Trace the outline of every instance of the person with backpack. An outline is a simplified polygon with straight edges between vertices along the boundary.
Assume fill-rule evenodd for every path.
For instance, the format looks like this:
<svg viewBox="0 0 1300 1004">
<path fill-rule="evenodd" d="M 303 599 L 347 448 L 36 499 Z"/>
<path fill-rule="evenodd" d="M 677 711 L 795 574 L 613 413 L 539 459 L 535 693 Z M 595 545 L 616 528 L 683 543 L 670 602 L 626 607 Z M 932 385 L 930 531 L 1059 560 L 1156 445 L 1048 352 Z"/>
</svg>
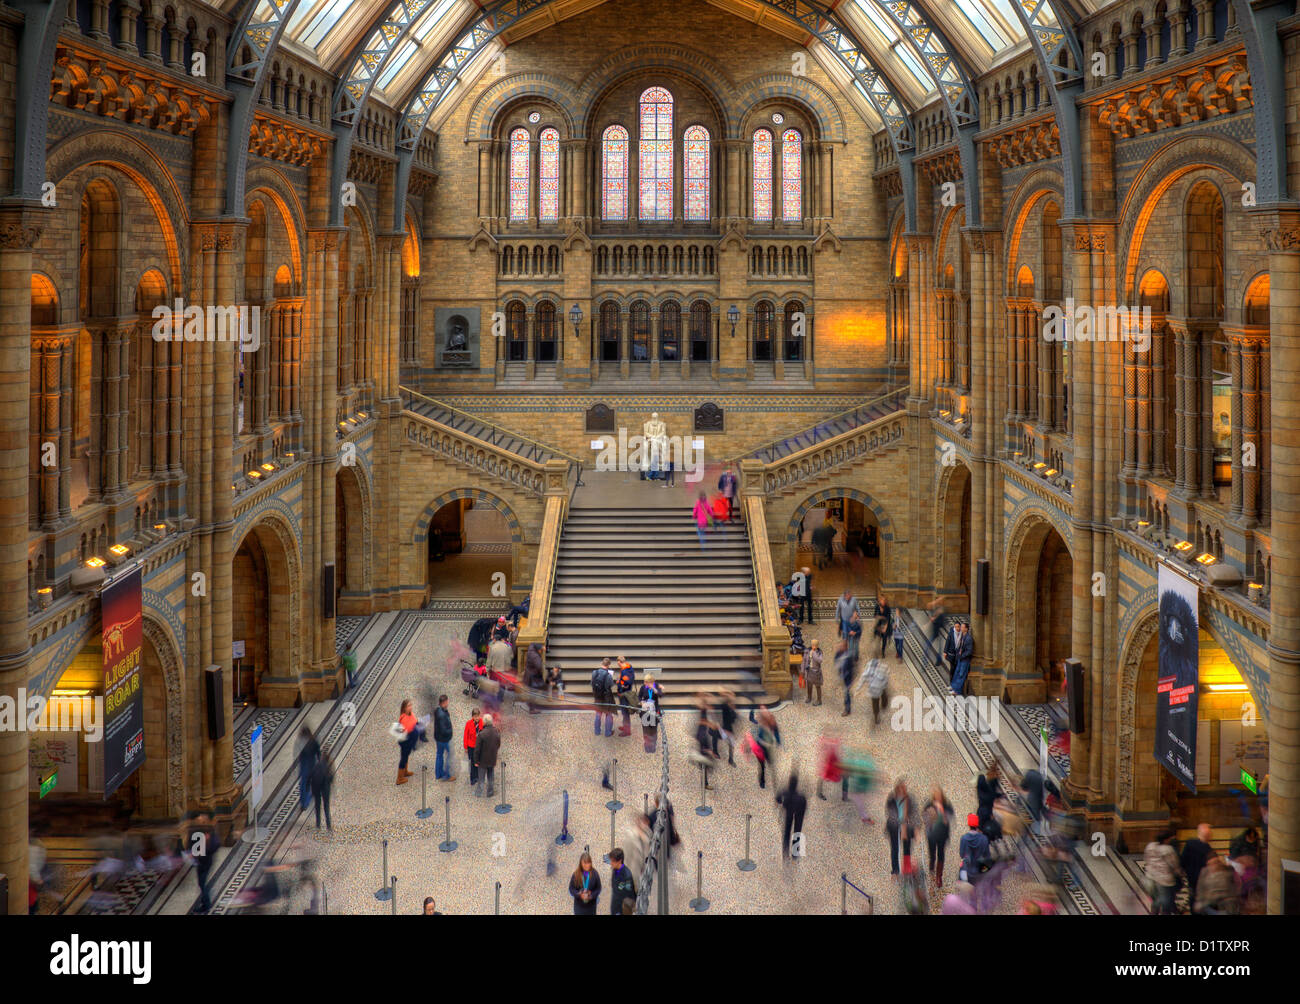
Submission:
<svg viewBox="0 0 1300 1004">
<path fill-rule="evenodd" d="M 661 688 L 656 682 L 653 674 L 647 674 L 643 683 L 638 689 L 636 697 L 640 711 L 645 753 L 652 754 L 657 750 L 657 732 L 661 714 Z"/>
<path fill-rule="evenodd" d="M 879 723 L 880 712 L 886 708 L 888 703 L 887 691 L 889 678 L 887 668 L 882 658 L 873 658 L 868 660 L 865 671 L 859 681 L 858 686 L 859 690 L 865 684 L 871 702 L 873 721 L 873 726 Z"/>
<path fill-rule="evenodd" d="M 892 635 L 895 646 L 897 660 L 903 660 L 903 649 L 905 633 L 901 609 L 895 608 L 893 612 L 892 623 Z"/>
<path fill-rule="evenodd" d="M 719 692 L 715 712 L 721 738 L 725 740 L 728 746 L 728 764 L 734 767 L 735 733 L 735 726 L 739 716 L 734 703 L 734 694 L 729 690 L 724 688 Z"/>
<path fill-rule="evenodd" d="M 606 656 L 592 674 L 591 685 L 595 706 L 594 734 L 600 736 L 603 719 L 605 726 L 604 736 L 608 737 L 613 735 L 613 715 L 610 709 L 615 682 L 615 677 L 610 667 L 612 660 Z"/>
<path fill-rule="evenodd" d="M 618 671 L 614 690 L 615 701 L 621 708 L 621 724 L 619 732 L 619 736 L 627 736 L 631 734 L 630 712 L 632 697 L 635 686 L 635 675 L 633 667 L 621 654 L 618 658 Z"/>
<path fill-rule="evenodd" d="M 972 813 L 967 816 L 968 831 L 963 835 L 959 844 L 959 852 L 961 863 L 959 878 L 962 882 L 976 883 L 983 870 L 988 868 L 990 861 L 990 845 L 988 837 L 981 831 L 979 818 L 977 814 Z"/>
</svg>

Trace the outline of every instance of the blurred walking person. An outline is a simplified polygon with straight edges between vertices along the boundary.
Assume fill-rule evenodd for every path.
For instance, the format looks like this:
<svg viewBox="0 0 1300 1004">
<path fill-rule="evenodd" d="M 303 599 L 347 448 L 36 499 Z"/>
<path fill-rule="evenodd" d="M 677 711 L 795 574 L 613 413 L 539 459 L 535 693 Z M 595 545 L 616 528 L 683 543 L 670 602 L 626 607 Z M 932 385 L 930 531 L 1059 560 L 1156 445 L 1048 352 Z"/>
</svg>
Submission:
<svg viewBox="0 0 1300 1004">
<path fill-rule="evenodd" d="M 298 756 L 300 807 L 300 811 L 306 812 L 310 807 L 311 803 L 310 780 L 312 771 L 320 754 L 321 749 L 310 728 L 304 725 L 300 732 L 299 740 L 300 744 Z"/>
<path fill-rule="evenodd" d="M 926 806 L 922 814 L 926 830 L 928 857 L 928 868 L 931 879 L 936 888 L 941 888 L 943 884 L 943 872 L 946 849 L 950 836 L 954 815 L 953 807 L 946 798 L 941 788 L 937 786 L 932 789 L 931 800 Z"/>
<path fill-rule="evenodd" d="M 900 846 L 906 869 L 910 871 L 911 845 L 916 832 L 921 824 L 919 811 L 903 780 L 898 779 L 886 804 L 886 832 L 889 838 L 891 854 L 891 875 L 896 876 L 900 875 Z"/>
<path fill-rule="evenodd" d="M 783 857 L 790 858 L 792 854 L 796 858 L 804 856 L 804 850 L 802 842 L 804 818 L 807 807 L 807 799 L 798 789 L 798 777 L 796 772 L 792 770 L 785 789 L 776 796 L 776 801 L 783 811 L 783 838 L 782 849 Z M 792 847 L 792 841 L 797 837 L 799 841 L 798 847 Z"/>
<path fill-rule="evenodd" d="M 692 514 L 696 523 L 697 534 L 701 551 L 707 550 L 706 531 L 712 520 L 712 511 L 709 505 L 705 492 L 700 490 Z"/>
<path fill-rule="evenodd" d="M 649 754 L 656 752 L 658 727 L 662 716 L 661 705 L 661 688 L 656 682 L 653 674 L 647 674 L 642 685 L 638 689 L 636 697 L 640 712 L 645 752 Z"/>
<path fill-rule="evenodd" d="M 851 712 L 852 700 L 851 696 L 854 673 L 854 662 L 848 643 L 844 641 L 840 641 L 836 649 L 836 669 L 844 688 L 844 707 L 841 716 L 848 716 Z"/>
<path fill-rule="evenodd" d="M 319 830 L 321 826 L 321 815 L 323 810 L 327 830 L 332 831 L 332 824 L 330 814 L 330 795 L 335 772 L 332 761 L 328 753 L 322 751 L 313 768 L 310 780 L 313 801 L 315 805 L 315 827 Z"/>
<path fill-rule="evenodd" d="M 1172 829 L 1165 829 L 1158 834 L 1156 839 L 1147 844 L 1144 850 L 1145 880 L 1148 892 L 1152 897 L 1152 915 L 1172 915 L 1176 913 L 1175 898 L 1179 882 L 1185 875 L 1172 844 L 1175 833 Z"/>
</svg>

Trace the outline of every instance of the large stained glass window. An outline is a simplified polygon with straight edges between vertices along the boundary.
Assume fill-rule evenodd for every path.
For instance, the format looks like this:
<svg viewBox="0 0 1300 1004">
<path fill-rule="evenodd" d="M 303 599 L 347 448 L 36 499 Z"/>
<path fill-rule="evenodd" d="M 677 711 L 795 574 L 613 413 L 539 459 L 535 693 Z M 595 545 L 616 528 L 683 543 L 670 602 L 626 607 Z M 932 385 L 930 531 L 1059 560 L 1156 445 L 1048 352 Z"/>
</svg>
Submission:
<svg viewBox="0 0 1300 1004">
<path fill-rule="evenodd" d="M 540 135 L 539 210 L 539 221 L 544 222 L 557 222 L 559 217 L 559 179 L 560 175 L 559 134 L 555 128 L 545 128 Z"/>
<path fill-rule="evenodd" d="M 520 128 L 510 133 L 510 201 L 509 218 L 511 222 L 526 222 L 529 216 L 530 196 L 530 136 L 527 130 Z"/>
<path fill-rule="evenodd" d="M 628 131 L 620 125 L 611 125 L 605 129 L 602 135 L 602 220 L 626 220 L 628 209 Z"/>
<path fill-rule="evenodd" d="M 753 135 L 753 219 L 761 221 L 771 221 L 773 214 L 773 169 L 772 154 L 773 138 L 771 132 L 765 129 L 757 129 Z"/>
<path fill-rule="evenodd" d="M 802 183 L 802 140 L 799 131 L 791 129 L 785 131 L 782 137 L 782 196 L 783 218 L 785 222 L 800 222 L 802 218 L 801 187 Z"/>
<path fill-rule="evenodd" d="M 709 193 L 710 181 L 710 133 L 704 126 L 694 125 L 684 131 L 684 210 L 686 220 L 707 221 L 710 217 Z"/>
<path fill-rule="evenodd" d="M 644 220 L 672 220 L 673 213 L 673 98 L 665 88 L 651 87 L 642 93 L 640 100 L 639 171 L 639 219 Z"/>
</svg>

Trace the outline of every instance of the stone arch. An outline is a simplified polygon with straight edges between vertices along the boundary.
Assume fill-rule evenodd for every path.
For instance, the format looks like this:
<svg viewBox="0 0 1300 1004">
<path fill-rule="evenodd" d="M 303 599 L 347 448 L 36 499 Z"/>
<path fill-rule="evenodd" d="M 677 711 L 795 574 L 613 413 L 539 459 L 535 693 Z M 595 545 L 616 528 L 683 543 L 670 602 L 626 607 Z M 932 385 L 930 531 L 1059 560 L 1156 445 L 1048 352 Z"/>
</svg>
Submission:
<svg viewBox="0 0 1300 1004">
<path fill-rule="evenodd" d="M 368 476 L 360 464 L 339 465 L 336 477 L 338 486 L 336 497 L 346 515 L 347 540 L 337 537 L 336 542 L 345 555 L 345 564 L 339 568 L 339 581 L 349 595 L 368 594 L 373 585 L 371 559 L 373 545 L 372 528 L 372 495 Z M 359 518 L 360 525 L 356 526 L 352 521 Z"/>
<path fill-rule="evenodd" d="M 782 73 L 774 73 L 760 76 L 747 81 L 741 86 L 736 98 L 742 111 L 738 120 L 745 121 L 752 115 L 756 107 L 768 101 L 781 101 L 801 105 L 811 121 L 817 124 L 819 134 L 816 139 L 826 141 L 845 142 L 846 138 L 843 115 L 838 104 L 826 90 L 809 78 Z"/>
<path fill-rule="evenodd" d="M 558 75 L 542 72 L 530 72 L 511 75 L 494 83 L 483 91 L 475 101 L 466 120 L 465 142 L 492 140 L 497 121 L 516 103 L 531 100 L 551 106 L 561 116 L 568 136 L 572 137 L 582 121 L 581 106 L 575 105 L 570 96 L 579 89 L 574 82 Z"/>
<path fill-rule="evenodd" d="M 934 246 L 934 287 L 941 287 L 945 268 L 955 263 L 958 267 L 960 281 L 953 288 L 966 288 L 969 282 L 968 256 L 960 232 L 966 221 L 965 206 L 960 204 L 946 211 L 940 224 L 936 229 L 936 236 Z"/>
<path fill-rule="evenodd" d="M 1059 172 L 1042 169 L 1032 172 L 1017 186 L 1011 197 L 1007 219 L 1014 221 L 1007 229 L 1005 268 L 1005 279 L 1008 290 L 1014 290 L 1016 276 L 1021 265 L 1025 263 L 1020 260 L 1020 243 L 1031 215 L 1044 199 L 1054 199 L 1059 207 L 1065 204 Z"/>
<path fill-rule="evenodd" d="M 1019 508 L 1009 520 L 1003 575 L 1004 593 L 1003 667 L 1006 674 L 1031 674 L 1036 665 L 1033 647 L 1037 639 L 1037 626 L 1030 632 L 1021 621 L 1026 610 L 1035 610 L 1039 562 L 1050 531 L 1054 531 L 1061 540 L 1073 563 L 1074 559 L 1070 534 L 1062 516 L 1036 505 Z"/>
<path fill-rule="evenodd" d="M 963 459 L 949 466 L 942 467 L 936 494 L 935 514 L 938 546 L 935 556 L 935 590 L 951 591 L 959 589 L 962 584 L 963 514 L 963 503 L 968 487 L 973 491 L 973 474 Z"/>
<path fill-rule="evenodd" d="M 177 232 L 191 224 L 187 202 L 170 170 L 156 153 L 131 132 L 97 126 L 94 130 L 79 133 L 55 144 L 47 154 L 47 177 L 58 184 L 79 169 L 102 164 L 120 171 L 134 183 L 153 210 L 168 253 L 168 263 L 171 273 L 169 285 L 174 291 L 188 288 L 184 278 L 188 273 L 188 247 L 177 236 Z M 78 206 L 83 192 L 79 187 L 70 198 L 65 194 L 65 205 Z"/>
<path fill-rule="evenodd" d="M 603 96 L 629 77 L 639 73 L 650 72 L 665 76 L 679 76 L 690 80 L 703 91 L 709 100 L 722 132 L 727 138 L 738 139 L 739 121 L 732 112 L 738 105 L 735 83 L 720 71 L 712 58 L 694 49 L 671 43 L 649 43 L 621 48 L 592 70 L 572 101 L 575 106 L 583 110 L 576 138 L 585 138 L 590 132 L 595 115 L 599 112 Z"/>
<path fill-rule="evenodd" d="M 272 701 L 281 699 L 291 690 L 300 695 L 303 627 L 300 606 L 300 596 L 303 579 L 299 543 L 293 527 L 283 514 L 273 509 L 250 511 L 233 536 L 237 542 L 232 553 L 237 557 L 246 542 L 253 537 L 266 559 L 266 581 L 268 593 L 267 632 L 283 642 L 275 646 L 268 645 L 266 670 L 274 682 Z"/>
<path fill-rule="evenodd" d="M 279 171 L 267 166 L 260 165 L 248 172 L 246 204 L 259 195 L 265 197 L 278 212 L 288 243 L 295 286 L 300 286 L 303 280 L 302 238 L 305 216 L 296 192 Z"/>
<path fill-rule="evenodd" d="M 523 581 L 523 546 L 525 542 L 520 522 L 511 505 L 499 496 L 479 488 L 458 488 L 440 495 L 432 500 L 417 519 L 412 531 L 411 538 L 418 554 L 422 554 L 427 546 L 428 530 L 434 516 L 443 506 L 460 499 L 470 499 L 476 504 L 483 504 L 500 512 L 507 522 L 511 539 L 511 587 L 518 587 Z M 423 574 L 427 576 L 427 566 L 422 557 L 417 566 L 426 570 Z"/>
<path fill-rule="evenodd" d="M 165 725 L 165 760 L 158 766 L 157 777 L 165 794 L 166 816 L 178 818 L 184 814 L 186 806 L 185 781 L 185 751 L 184 746 L 186 729 L 185 710 L 181 681 L 181 657 L 179 648 L 168 626 L 151 615 L 146 608 L 142 623 L 143 634 L 153 648 L 162 672 L 163 721 Z M 146 731 L 146 762 L 141 772 L 157 761 L 149 753 Z M 150 681 L 146 676 L 145 688 L 150 688 Z M 142 788 L 146 778 L 142 775 Z"/>
<path fill-rule="evenodd" d="M 1144 236 L 1149 222 L 1165 192 L 1187 174 L 1200 168 L 1221 172 L 1238 183 L 1254 178 L 1255 158 L 1245 146 L 1234 140 L 1218 135 L 1197 134 L 1172 140 L 1161 147 L 1141 168 L 1129 188 L 1118 217 L 1117 235 L 1120 246 L 1117 250 L 1124 270 L 1118 285 L 1122 296 L 1131 297 L 1140 263 Z"/>
</svg>

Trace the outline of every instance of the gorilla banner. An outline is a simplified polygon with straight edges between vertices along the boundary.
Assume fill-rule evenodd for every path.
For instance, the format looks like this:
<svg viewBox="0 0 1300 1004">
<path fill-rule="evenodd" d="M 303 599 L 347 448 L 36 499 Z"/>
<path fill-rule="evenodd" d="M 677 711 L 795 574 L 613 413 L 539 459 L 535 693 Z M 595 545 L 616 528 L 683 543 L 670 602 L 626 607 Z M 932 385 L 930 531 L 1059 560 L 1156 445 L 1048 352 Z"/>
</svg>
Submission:
<svg viewBox="0 0 1300 1004">
<path fill-rule="evenodd" d="M 1165 564 L 1158 567 L 1158 680 L 1157 684 L 1155 758 L 1188 789 L 1195 793 L 1195 773 L 1198 707 L 1199 652 L 1198 625 L 1198 588 L 1196 583 Z"/>
</svg>

